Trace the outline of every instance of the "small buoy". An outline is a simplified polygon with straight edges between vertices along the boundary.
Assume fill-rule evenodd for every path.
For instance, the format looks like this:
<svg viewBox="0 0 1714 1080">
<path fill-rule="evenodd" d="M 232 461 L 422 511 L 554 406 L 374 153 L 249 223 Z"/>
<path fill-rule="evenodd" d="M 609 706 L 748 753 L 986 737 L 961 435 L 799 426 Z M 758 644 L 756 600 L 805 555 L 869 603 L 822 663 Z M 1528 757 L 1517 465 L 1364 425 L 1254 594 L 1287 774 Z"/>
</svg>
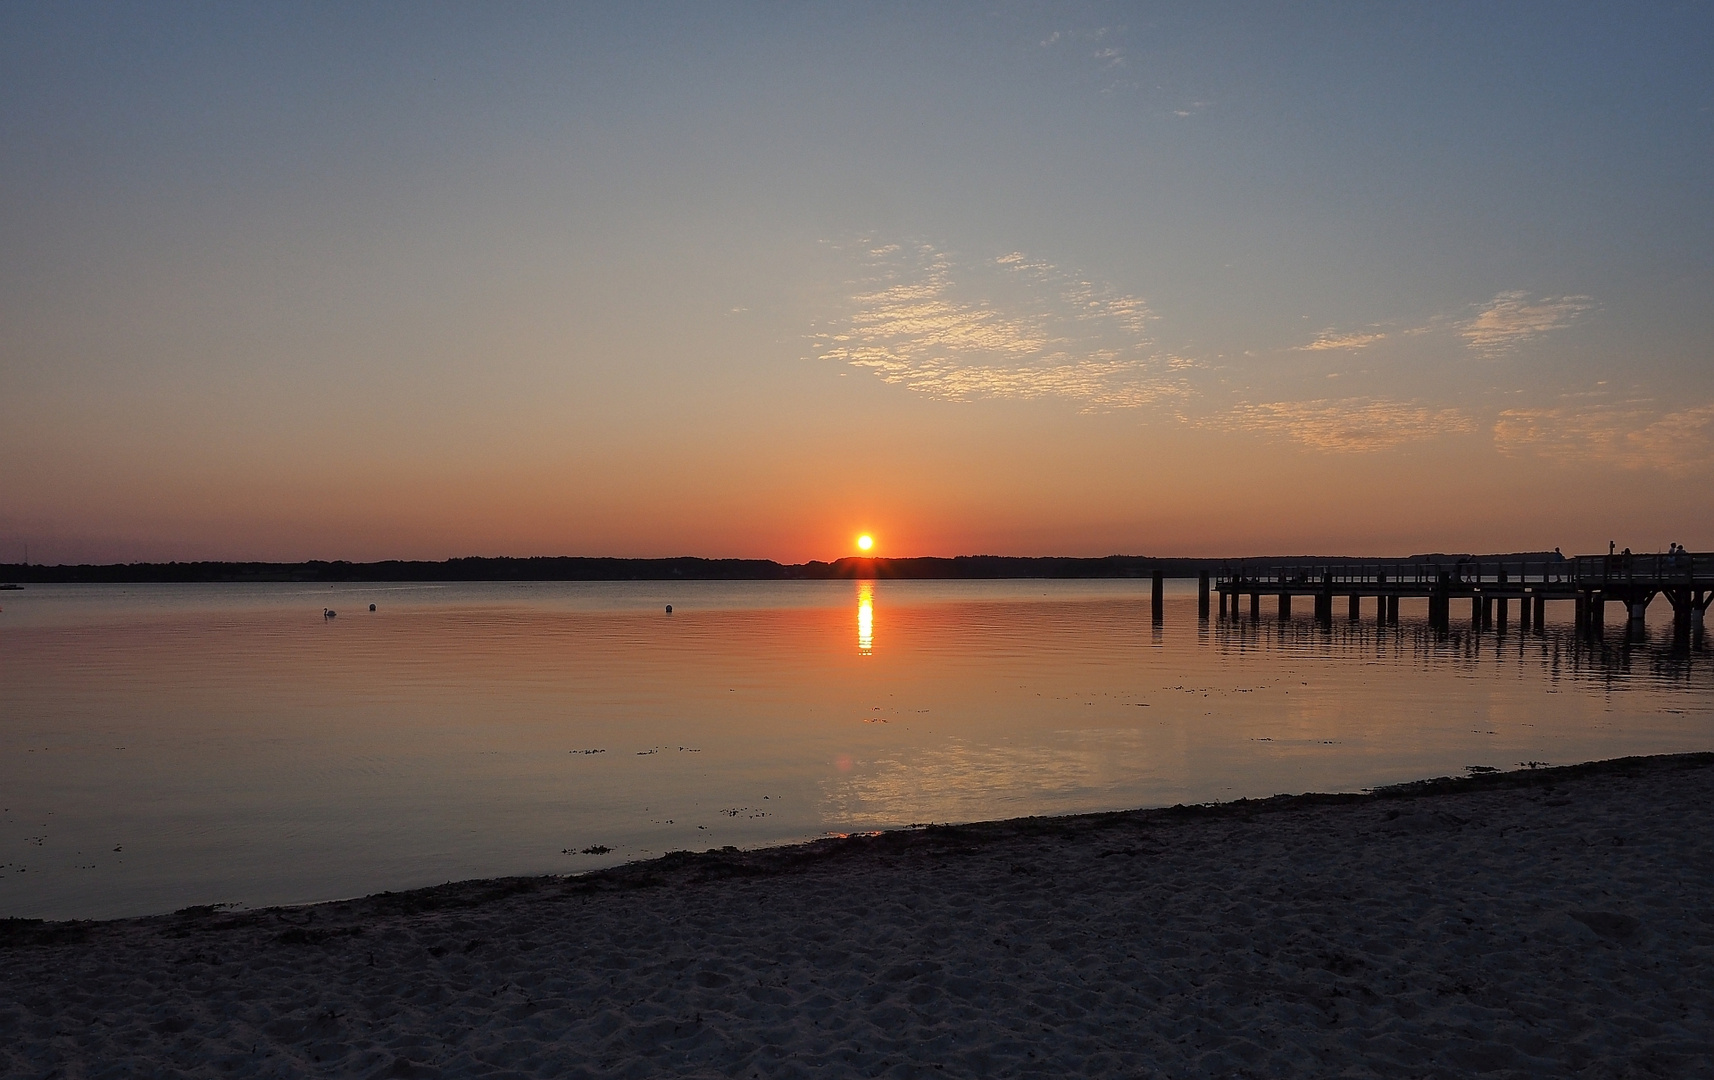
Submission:
<svg viewBox="0 0 1714 1080">
<path fill-rule="evenodd" d="M 369 611 L 374 613 L 377 609 L 376 605 L 372 603 L 369 606 Z"/>
<path fill-rule="evenodd" d="M 671 614 L 673 610 L 672 605 L 669 604 L 665 606 L 665 611 L 667 614 Z"/>
</svg>

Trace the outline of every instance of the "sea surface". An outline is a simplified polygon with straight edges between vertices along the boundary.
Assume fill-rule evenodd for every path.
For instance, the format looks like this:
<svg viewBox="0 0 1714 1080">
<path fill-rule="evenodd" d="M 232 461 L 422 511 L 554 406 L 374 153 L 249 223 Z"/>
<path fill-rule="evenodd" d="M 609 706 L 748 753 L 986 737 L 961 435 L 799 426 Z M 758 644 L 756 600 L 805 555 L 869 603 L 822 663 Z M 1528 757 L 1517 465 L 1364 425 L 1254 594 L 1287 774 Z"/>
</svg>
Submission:
<svg viewBox="0 0 1714 1080">
<path fill-rule="evenodd" d="M 576 872 L 674 850 L 759 845 L 922 824 L 1345 790 L 1484 769 L 1714 748 L 1714 655 L 1673 636 L 1664 600 L 1634 640 L 1612 625 L 1600 642 L 1579 638 L 1556 604 L 1542 633 L 1432 632 L 1422 602 L 1405 602 L 1398 626 L 1376 626 L 1371 601 L 1360 622 L 1197 621 L 1193 582 L 1171 583 L 1162 626 L 1151 625 L 1147 581 L 720 582 L 39 586 L 0 595 L 0 917 L 116 917 L 215 903 L 251 906 L 316 901 L 485 876 Z"/>
</svg>

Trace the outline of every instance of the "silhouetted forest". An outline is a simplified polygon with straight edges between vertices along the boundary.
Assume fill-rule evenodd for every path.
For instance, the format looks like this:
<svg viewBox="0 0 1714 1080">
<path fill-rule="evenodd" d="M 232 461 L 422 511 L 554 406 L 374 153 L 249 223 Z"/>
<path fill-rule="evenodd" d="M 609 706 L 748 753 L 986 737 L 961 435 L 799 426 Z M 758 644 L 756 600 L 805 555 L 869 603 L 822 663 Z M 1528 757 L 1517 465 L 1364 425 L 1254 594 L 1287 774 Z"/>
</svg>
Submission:
<svg viewBox="0 0 1714 1080">
<path fill-rule="evenodd" d="M 974 556 L 943 558 L 854 558 L 786 565 L 769 560 L 680 558 L 644 559 L 569 557 L 494 558 L 466 557 L 437 562 L 390 560 L 377 562 L 317 561 L 290 563 L 216 561 L 53 566 L 0 563 L 0 581 L 23 583 L 271 582 L 530 581 L 923 579 L 987 579 L 1020 578 L 1083 579 L 1149 577 L 1157 570 L 1167 577 L 1194 577 L 1204 571 L 1214 574 L 1242 563 L 1270 563 L 1309 557 L 1213 558 L 1161 558 L 1117 555 L 1097 558 Z M 1416 555 L 1411 559 L 1432 563 L 1472 559 L 1552 559 L 1552 552 L 1499 555 Z M 1365 561 L 1361 558 L 1315 557 L 1316 562 L 1334 566 Z"/>
</svg>

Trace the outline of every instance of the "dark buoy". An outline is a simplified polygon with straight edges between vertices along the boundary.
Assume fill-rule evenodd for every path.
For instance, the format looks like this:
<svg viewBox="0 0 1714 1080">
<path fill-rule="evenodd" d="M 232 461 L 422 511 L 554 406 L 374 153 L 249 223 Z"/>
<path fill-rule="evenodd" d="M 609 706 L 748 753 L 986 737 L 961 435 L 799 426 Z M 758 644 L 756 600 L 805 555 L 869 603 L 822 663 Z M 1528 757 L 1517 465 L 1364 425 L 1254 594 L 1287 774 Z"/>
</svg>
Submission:
<svg viewBox="0 0 1714 1080">
<path fill-rule="evenodd" d="M 665 606 L 665 611 L 667 614 L 671 614 L 673 610 L 672 605 L 669 604 Z"/>
<path fill-rule="evenodd" d="M 369 606 L 369 611 L 374 613 L 377 609 L 376 605 L 372 603 Z"/>
</svg>

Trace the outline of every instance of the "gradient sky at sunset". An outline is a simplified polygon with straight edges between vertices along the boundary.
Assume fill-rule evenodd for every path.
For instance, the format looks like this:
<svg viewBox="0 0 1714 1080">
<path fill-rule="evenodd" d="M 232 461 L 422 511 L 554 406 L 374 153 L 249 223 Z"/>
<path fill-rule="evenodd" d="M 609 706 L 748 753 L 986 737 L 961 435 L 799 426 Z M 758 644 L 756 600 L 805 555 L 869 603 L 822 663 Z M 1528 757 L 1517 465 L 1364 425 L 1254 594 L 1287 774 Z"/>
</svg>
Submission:
<svg viewBox="0 0 1714 1080">
<path fill-rule="evenodd" d="M 439 558 L 469 554 L 834 558 L 872 531 L 878 555 L 1359 553 L 1714 545 L 1714 13 L 1709 4 L 779 4 L 739 5 L 7 5 L 0 9 L 0 562 L 184 558 Z"/>
</svg>

